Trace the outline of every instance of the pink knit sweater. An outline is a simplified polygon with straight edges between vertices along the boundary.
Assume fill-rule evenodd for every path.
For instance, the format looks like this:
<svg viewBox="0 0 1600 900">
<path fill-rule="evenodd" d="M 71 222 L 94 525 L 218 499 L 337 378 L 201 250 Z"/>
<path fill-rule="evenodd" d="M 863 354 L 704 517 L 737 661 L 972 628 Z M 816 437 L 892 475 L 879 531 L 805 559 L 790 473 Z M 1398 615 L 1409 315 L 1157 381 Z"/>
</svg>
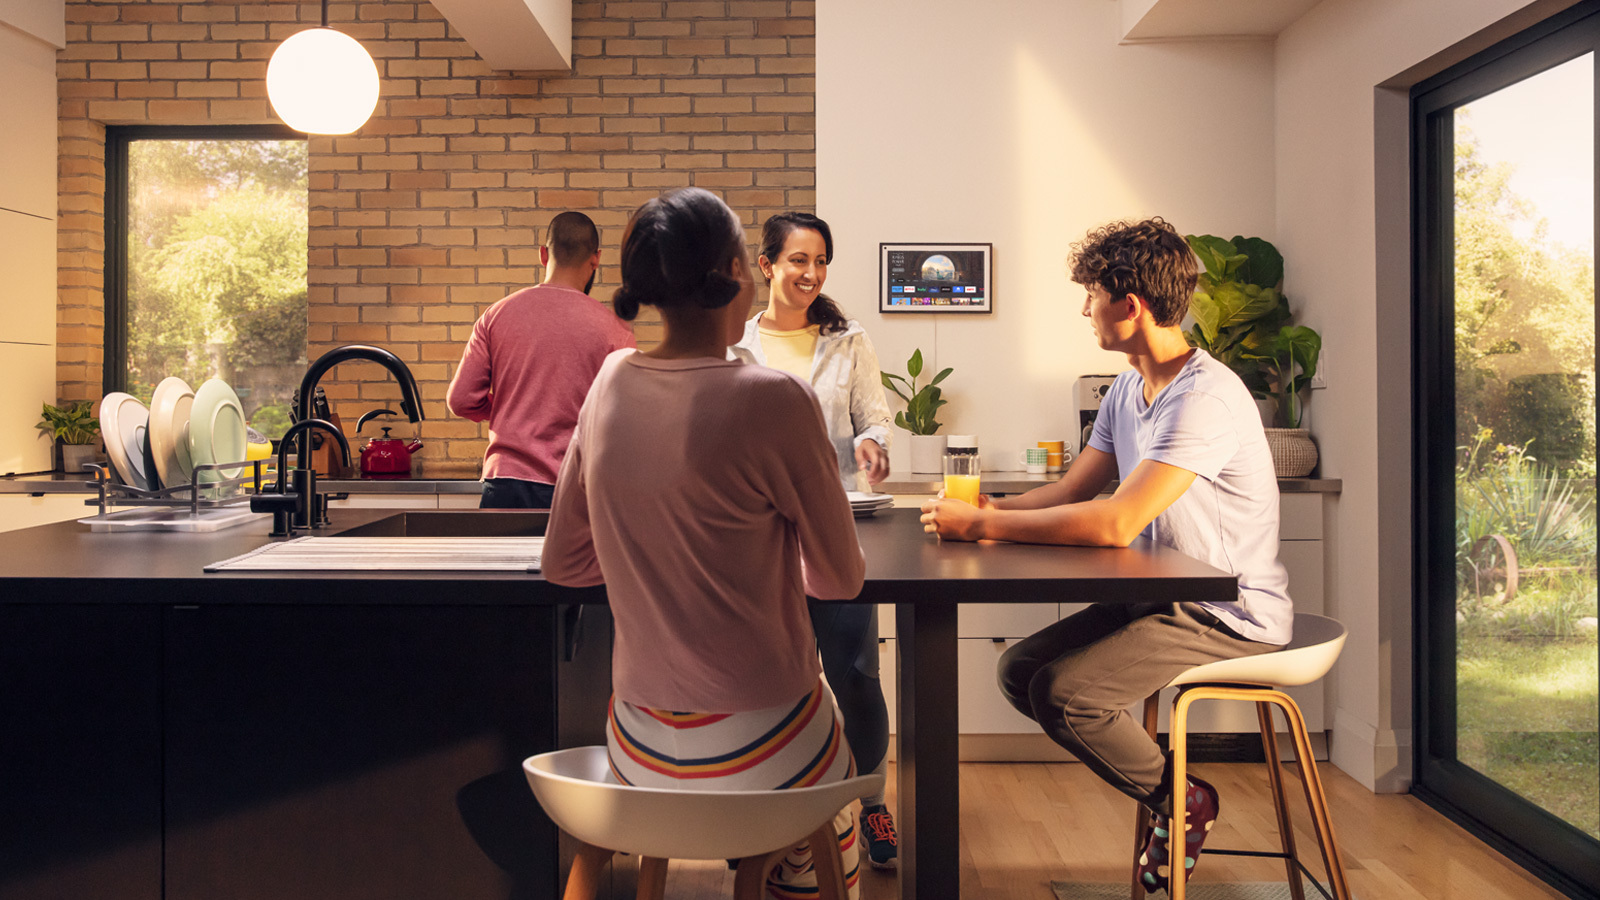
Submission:
<svg viewBox="0 0 1600 900">
<path fill-rule="evenodd" d="M 724 713 L 768 708 L 797 699 L 813 688 L 821 672 L 804 598 L 847 599 L 857 596 L 863 583 L 864 561 L 818 403 L 805 383 L 779 370 L 712 358 L 661 360 L 622 350 L 607 358 L 586 400 L 556 488 L 543 559 L 544 575 L 553 582 L 577 587 L 605 582 L 616 626 L 612 683 L 616 696 L 635 705 L 680 711 Z"/>
<path fill-rule="evenodd" d="M 518 291 L 494 304 L 478 319 L 447 394 L 450 411 L 469 420 L 490 422 L 490 439 L 485 455 L 483 478 L 515 478 L 553 485 L 585 395 L 605 356 L 617 349 L 637 346 L 630 328 L 613 313 L 590 296 L 567 287 L 547 284 Z"/>
</svg>

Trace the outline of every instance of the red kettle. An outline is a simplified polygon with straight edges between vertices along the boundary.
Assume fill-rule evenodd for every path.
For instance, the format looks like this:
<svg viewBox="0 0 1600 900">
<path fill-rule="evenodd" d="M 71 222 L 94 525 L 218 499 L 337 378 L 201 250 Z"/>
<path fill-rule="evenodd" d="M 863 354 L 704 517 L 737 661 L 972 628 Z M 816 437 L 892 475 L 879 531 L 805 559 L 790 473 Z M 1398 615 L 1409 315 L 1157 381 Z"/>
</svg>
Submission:
<svg viewBox="0 0 1600 900">
<path fill-rule="evenodd" d="M 411 455 L 423 447 L 421 440 L 404 441 L 389 436 L 390 427 L 382 427 L 383 437 L 370 439 L 360 452 L 360 469 L 362 477 L 379 478 L 409 478 L 411 474 Z M 394 413 L 390 410 L 384 409 L 370 412 L 362 416 L 358 423 L 357 431 L 373 416 Z"/>
</svg>

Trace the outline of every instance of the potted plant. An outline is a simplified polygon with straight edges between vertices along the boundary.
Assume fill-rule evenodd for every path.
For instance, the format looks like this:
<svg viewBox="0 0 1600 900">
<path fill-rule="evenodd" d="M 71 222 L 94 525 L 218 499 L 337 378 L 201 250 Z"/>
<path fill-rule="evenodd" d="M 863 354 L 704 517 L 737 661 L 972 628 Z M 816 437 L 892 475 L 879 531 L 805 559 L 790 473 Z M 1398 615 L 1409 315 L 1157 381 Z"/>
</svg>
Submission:
<svg viewBox="0 0 1600 900">
<path fill-rule="evenodd" d="M 93 412 L 94 401 L 85 400 L 61 407 L 43 404 L 42 419 L 36 426 L 40 431 L 50 434 L 60 444 L 62 472 L 79 473 L 83 471 L 84 464 L 95 461 L 97 453 L 94 443 L 100 432 L 99 423 Z"/>
<path fill-rule="evenodd" d="M 1283 274 L 1282 255 L 1266 239 L 1235 236 L 1231 241 L 1212 235 L 1185 236 L 1205 268 L 1190 306 L 1195 325 L 1186 334 L 1191 344 L 1204 350 L 1234 371 L 1258 399 L 1271 400 L 1271 425 L 1265 429 L 1279 477 L 1304 477 L 1316 466 L 1317 452 L 1307 429 L 1301 427 L 1305 394 L 1316 371 L 1321 345 L 1320 334 L 1308 327 L 1289 324 L 1292 314 L 1280 288 Z"/>
<path fill-rule="evenodd" d="M 917 381 L 923 370 L 923 357 L 918 348 L 908 361 L 907 368 L 910 379 L 886 372 L 882 373 L 882 385 L 906 402 L 906 411 L 896 413 L 895 424 L 910 432 L 911 472 L 922 474 L 937 474 L 942 472 L 946 438 L 935 434 L 942 425 L 935 418 L 937 411 L 948 402 L 942 399 L 942 391 L 938 386 L 953 370 L 948 367 L 937 373 L 929 383 L 918 388 Z"/>
</svg>

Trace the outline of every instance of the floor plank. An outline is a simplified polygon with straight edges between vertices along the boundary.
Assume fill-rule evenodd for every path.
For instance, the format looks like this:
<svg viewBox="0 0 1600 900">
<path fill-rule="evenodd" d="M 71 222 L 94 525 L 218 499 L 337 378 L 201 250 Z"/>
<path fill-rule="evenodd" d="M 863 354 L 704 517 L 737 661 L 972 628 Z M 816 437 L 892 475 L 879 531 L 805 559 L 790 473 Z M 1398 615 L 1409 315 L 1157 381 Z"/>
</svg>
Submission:
<svg viewBox="0 0 1600 900">
<path fill-rule="evenodd" d="M 1128 878 L 1132 848 L 1133 804 L 1076 763 L 962 763 L 961 895 L 986 900 L 1052 900 L 1050 880 L 1121 882 Z M 1374 795 L 1333 766 L 1324 764 L 1322 772 L 1351 888 L 1361 900 L 1434 900 L 1449 897 L 1471 897 L 1475 900 L 1559 900 L 1562 896 L 1416 799 L 1402 795 Z M 1277 850 L 1277 825 L 1262 764 L 1195 765 L 1196 773 L 1216 786 L 1222 798 L 1222 814 L 1209 846 Z M 668 880 L 668 900 L 712 900 L 731 897 L 733 878 L 723 862 L 673 862 Z M 1280 860 L 1204 856 L 1198 881 L 1270 881 L 1284 878 Z M 1298 777 L 1291 765 L 1285 769 L 1296 841 L 1308 868 L 1322 872 Z M 862 900 L 891 900 L 898 895 L 895 874 L 866 868 L 862 876 Z"/>
</svg>

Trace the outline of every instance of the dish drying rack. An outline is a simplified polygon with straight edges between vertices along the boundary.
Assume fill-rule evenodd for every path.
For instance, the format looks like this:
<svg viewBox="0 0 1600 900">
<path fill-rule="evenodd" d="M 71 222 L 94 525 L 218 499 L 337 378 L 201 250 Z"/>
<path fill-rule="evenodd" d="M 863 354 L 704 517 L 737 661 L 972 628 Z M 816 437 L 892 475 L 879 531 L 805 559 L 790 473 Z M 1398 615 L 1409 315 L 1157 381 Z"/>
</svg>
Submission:
<svg viewBox="0 0 1600 900">
<path fill-rule="evenodd" d="M 85 484 L 97 492 L 97 496 L 84 501 L 85 505 L 99 510 L 96 515 L 80 520 L 96 531 L 135 530 L 213 531 L 243 523 L 258 517 L 247 508 L 250 495 L 243 490 L 247 484 L 254 493 L 261 493 L 264 459 L 194 465 L 191 482 L 153 490 L 143 489 L 115 480 L 109 467 L 98 464 L 85 464 L 92 478 Z M 201 483 L 198 472 L 217 471 L 218 480 Z M 250 470 L 229 478 L 222 470 Z M 113 507 L 133 507 L 113 511 Z"/>
</svg>

